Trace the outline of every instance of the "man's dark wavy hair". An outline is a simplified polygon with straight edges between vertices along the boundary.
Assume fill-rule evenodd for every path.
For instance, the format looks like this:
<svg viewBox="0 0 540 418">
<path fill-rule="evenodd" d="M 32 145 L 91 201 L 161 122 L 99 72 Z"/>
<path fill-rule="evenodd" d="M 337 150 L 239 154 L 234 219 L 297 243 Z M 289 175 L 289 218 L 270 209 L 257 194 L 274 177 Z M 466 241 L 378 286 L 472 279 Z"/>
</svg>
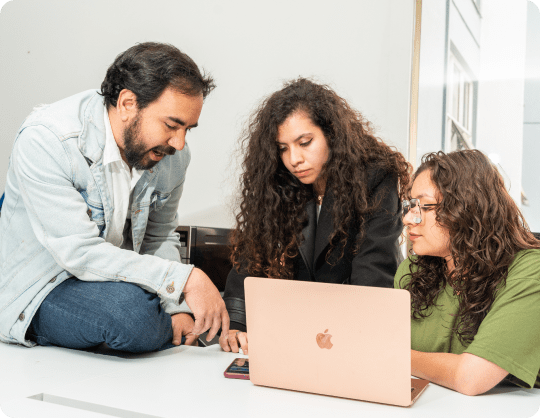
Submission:
<svg viewBox="0 0 540 418">
<path fill-rule="evenodd" d="M 119 54 L 108 69 L 104 80 L 101 86 L 101 94 L 104 98 L 107 108 L 116 106 L 119 94 L 124 88 L 132 91 L 136 96 L 138 109 L 142 110 L 159 97 L 166 88 L 171 86 L 180 92 L 192 96 L 202 94 L 204 99 L 215 87 L 213 79 L 207 75 L 202 75 L 194 61 L 188 56 L 172 45 L 163 43 L 147 42 L 138 44 Z"/>
<path fill-rule="evenodd" d="M 231 259 L 235 268 L 244 270 L 253 275 L 292 279 L 294 274 L 292 262 L 302 241 L 302 230 L 307 222 L 306 204 L 314 198 L 313 185 L 304 185 L 288 171 L 282 161 L 276 140 L 279 126 L 295 112 L 304 112 L 323 132 L 329 147 L 329 158 L 322 170 L 328 179 L 326 194 L 334 193 L 333 220 L 335 228 L 330 238 L 331 247 L 327 257 L 334 247 L 342 249 L 339 258 L 343 257 L 348 235 L 348 227 L 353 223 L 360 231 L 354 251 L 358 251 L 358 245 L 363 239 L 365 219 L 375 210 L 378 204 L 367 193 L 367 170 L 381 170 L 396 178 L 397 190 L 401 198 L 409 182 L 411 170 L 403 155 L 392 149 L 374 136 L 370 125 L 359 112 L 355 110 L 329 87 L 304 78 L 300 78 L 286 83 L 284 88 L 266 98 L 252 116 L 241 139 L 241 150 L 243 157 L 239 203 L 240 211 L 236 217 L 237 225 L 232 234 L 232 252 Z"/>
<path fill-rule="evenodd" d="M 436 299 L 449 283 L 459 297 L 459 306 L 454 331 L 463 345 L 469 344 L 474 338 L 482 321 L 489 311 L 499 288 L 505 285 L 509 266 L 518 252 L 525 249 L 540 248 L 540 241 L 535 239 L 517 206 L 506 190 L 502 176 L 486 156 L 478 150 L 462 150 L 446 154 L 442 151 L 423 156 L 422 163 L 414 175 L 413 181 L 420 174 L 427 171 L 439 194 L 438 199 L 439 205 L 436 209 L 436 222 L 448 230 L 451 254 L 456 267 L 449 275 L 445 261 L 442 257 L 420 255 L 412 257 L 410 272 L 401 279 L 411 278 L 405 288 L 410 291 L 413 319 L 425 318 L 431 314 L 429 308 L 436 304 Z"/>
</svg>

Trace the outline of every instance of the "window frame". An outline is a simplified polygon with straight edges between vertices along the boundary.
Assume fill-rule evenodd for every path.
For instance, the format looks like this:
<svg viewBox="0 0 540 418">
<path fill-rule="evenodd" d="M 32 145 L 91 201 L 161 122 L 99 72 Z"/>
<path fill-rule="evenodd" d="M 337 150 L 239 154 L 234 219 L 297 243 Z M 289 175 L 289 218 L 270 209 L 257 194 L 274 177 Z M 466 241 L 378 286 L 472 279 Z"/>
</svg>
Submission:
<svg viewBox="0 0 540 418">
<path fill-rule="evenodd" d="M 446 128 L 445 137 L 445 152 L 450 152 L 459 149 L 469 149 L 474 148 L 473 139 L 473 129 L 474 125 L 473 121 L 475 108 L 475 98 L 476 90 L 474 84 L 475 82 L 459 58 L 451 51 L 449 51 L 447 78 Z M 456 108 L 456 95 L 458 103 Z"/>
</svg>

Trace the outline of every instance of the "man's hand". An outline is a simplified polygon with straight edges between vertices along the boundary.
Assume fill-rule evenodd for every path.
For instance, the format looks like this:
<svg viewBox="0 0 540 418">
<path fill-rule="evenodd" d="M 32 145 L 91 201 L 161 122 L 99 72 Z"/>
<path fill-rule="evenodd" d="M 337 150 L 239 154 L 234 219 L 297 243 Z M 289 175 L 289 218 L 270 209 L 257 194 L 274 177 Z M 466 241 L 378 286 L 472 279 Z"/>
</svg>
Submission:
<svg viewBox="0 0 540 418">
<path fill-rule="evenodd" d="M 194 268 L 189 277 L 183 290 L 186 302 L 192 311 L 195 317 L 195 324 L 192 331 L 193 334 L 199 335 L 207 330 L 210 330 L 206 339 L 208 341 L 215 337 L 221 326 L 222 330 L 222 336 L 228 335 L 229 331 L 229 317 L 223 300 L 217 289 L 208 276 L 200 269 Z"/>
<path fill-rule="evenodd" d="M 198 337 L 198 335 L 191 333 L 194 325 L 194 321 L 190 315 L 186 313 L 179 313 L 171 316 L 172 324 L 173 336 L 172 343 L 175 345 L 180 345 L 183 336 L 186 336 L 185 345 L 196 345 Z"/>
</svg>

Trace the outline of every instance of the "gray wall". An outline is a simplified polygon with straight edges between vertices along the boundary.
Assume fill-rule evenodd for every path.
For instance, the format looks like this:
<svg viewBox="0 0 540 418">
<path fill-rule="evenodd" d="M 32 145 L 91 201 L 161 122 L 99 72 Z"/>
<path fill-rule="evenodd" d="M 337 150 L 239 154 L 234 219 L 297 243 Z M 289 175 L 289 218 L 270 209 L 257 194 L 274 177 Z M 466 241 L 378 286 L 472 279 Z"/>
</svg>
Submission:
<svg viewBox="0 0 540 418">
<path fill-rule="evenodd" d="M 219 87 L 207 98 L 197 129 L 188 135 L 192 159 L 179 212 L 181 223 L 228 227 L 232 224 L 229 203 L 237 182 L 234 162 L 231 158 L 241 128 L 247 116 L 264 96 L 279 88 L 284 80 L 301 75 L 310 76 L 331 85 L 374 123 L 382 137 L 406 154 L 408 141 L 410 77 L 415 0 L 374 0 L 328 2 L 320 0 L 262 2 L 246 0 L 217 1 L 128 0 L 15 0 L 4 5 L 0 17 L 0 192 L 4 187 L 9 155 L 17 128 L 35 104 L 52 102 L 86 89 L 99 87 L 107 68 L 117 54 L 138 42 L 153 40 L 172 43 L 187 53 L 214 76 Z"/>
</svg>

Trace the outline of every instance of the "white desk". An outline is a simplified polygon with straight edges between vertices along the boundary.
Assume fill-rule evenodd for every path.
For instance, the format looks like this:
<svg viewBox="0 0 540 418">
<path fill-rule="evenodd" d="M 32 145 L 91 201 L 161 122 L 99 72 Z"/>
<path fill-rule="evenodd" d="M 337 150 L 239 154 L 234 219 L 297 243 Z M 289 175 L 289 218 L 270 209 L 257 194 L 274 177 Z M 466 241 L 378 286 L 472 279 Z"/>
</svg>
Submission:
<svg viewBox="0 0 540 418">
<path fill-rule="evenodd" d="M 536 414 L 540 406 L 540 389 L 527 390 L 511 387 L 498 387 L 483 396 L 468 397 L 431 383 L 413 407 L 405 408 L 255 386 L 250 381 L 224 378 L 223 371 L 238 354 L 224 353 L 216 345 L 208 348 L 180 347 L 163 352 L 134 356 L 128 359 L 60 348 L 38 347 L 30 349 L 0 343 L 0 405 L 4 413 L 13 418 L 33 417 L 80 418 L 113 416 L 130 418 L 181 417 L 270 417 L 274 418 L 293 417 L 406 417 L 513 418 L 530 417 Z M 47 401 L 41 401 L 27 398 L 39 394 L 55 402 L 64 402 L 83 409 L 76 409 Z"/>
</svg>

